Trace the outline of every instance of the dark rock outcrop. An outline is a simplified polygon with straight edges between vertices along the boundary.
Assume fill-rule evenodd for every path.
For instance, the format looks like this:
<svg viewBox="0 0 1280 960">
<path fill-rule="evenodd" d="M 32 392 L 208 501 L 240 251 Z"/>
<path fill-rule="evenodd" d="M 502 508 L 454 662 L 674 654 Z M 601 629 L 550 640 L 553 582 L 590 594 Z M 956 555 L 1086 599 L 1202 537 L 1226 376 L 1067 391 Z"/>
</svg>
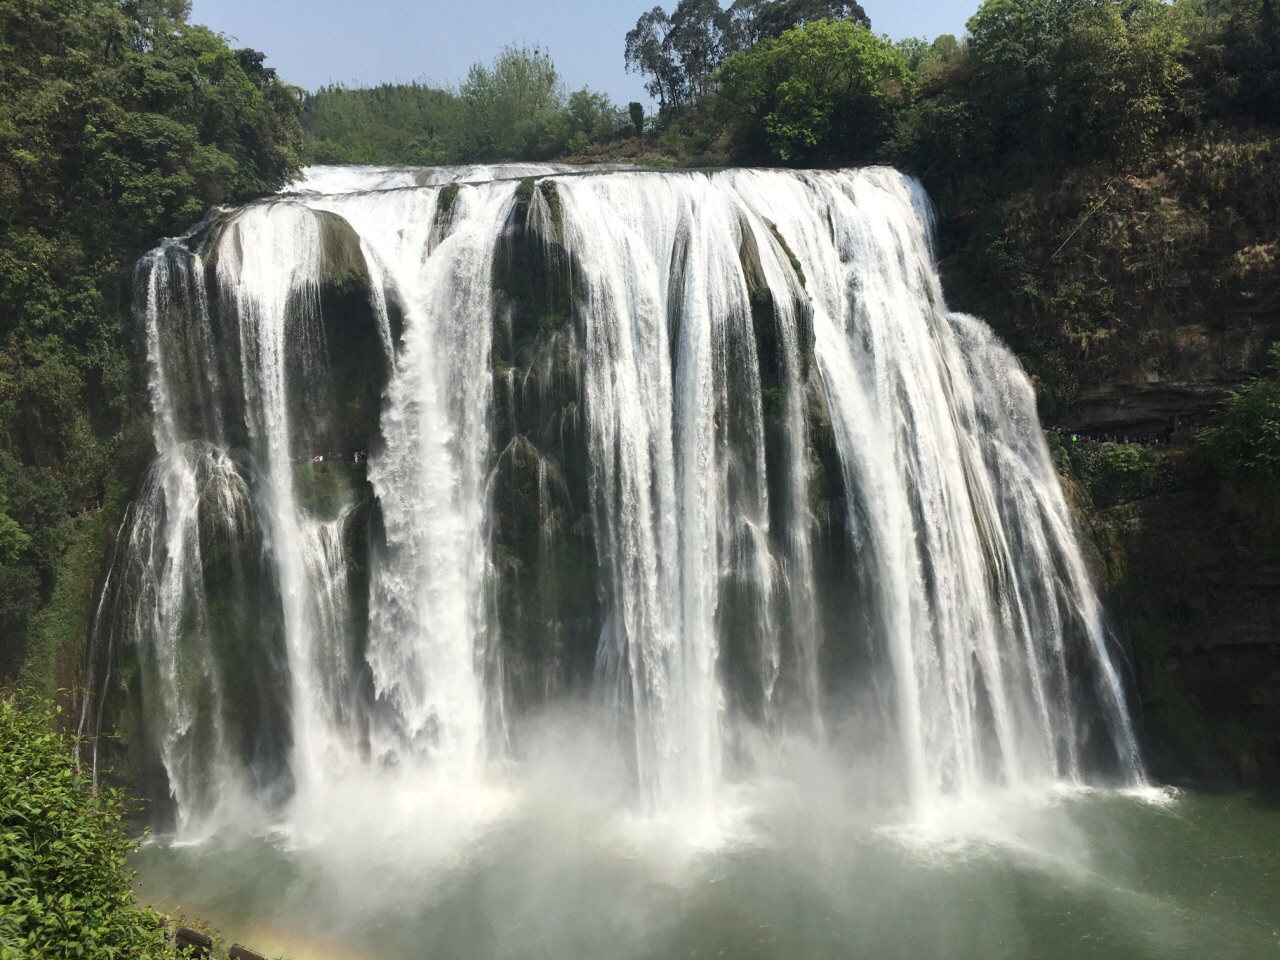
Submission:
<svg viewBox="0 0 1280 960">
<path fill-rule="evenodd" d="M 1160 455 L 1166 482 L 1158 492 L 1095 511 L 1089 521 L 1103 566 L 1109 611 L 1130 657 L 1132 704 L 1151 773 L 1159 778 L 1280 783 L 1280 502 L 1271 491 L 1222 484 L 1197 464 L 1194 450 L 1183 447 Z"/>
</svg>

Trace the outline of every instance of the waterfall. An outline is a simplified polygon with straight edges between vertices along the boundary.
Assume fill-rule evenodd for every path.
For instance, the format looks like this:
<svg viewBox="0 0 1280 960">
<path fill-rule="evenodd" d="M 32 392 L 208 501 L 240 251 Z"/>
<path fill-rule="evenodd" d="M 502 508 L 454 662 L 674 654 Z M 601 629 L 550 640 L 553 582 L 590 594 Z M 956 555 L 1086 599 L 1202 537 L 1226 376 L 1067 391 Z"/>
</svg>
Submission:
<svg viewBox="0 0 1280 960">
<path fill-rule="evenodd" d="M 745 730 L 774 743 L 796 736 L 837 748 L 833 756 L 875 755 L 885 794 L 917 811 L 994 786 L 1141 778 L 1140 760 L 1100 606 L 1036 416 L 1033 389 L 1013 356 L 979 320 L 948 311 L 932 259 L 928 200 L 915 182 L 891 170 L 674 172 L 584 171 L 528 166 L 418 170 L 316 168 L 288 194 L 222 214 L 187 237 L 166 242 L 138 263 L 135 298 L 146 347 L 157 456 L 122 525 L 92 634 L 95 676 L 84 725 L 102 727 L 108 701 L 141 704 L 145 748 L 184 829 L 210 817 L 229 796 L 278 810 L 360 770 L 391 766 L 477 776 L 519 757 L 525 718 L 562 700 L 596 702 L 632 769 L 638 809 L 713 819 L 729 782 L 751 774 Z"/>
<path fill-rule="evenodd" d="M 368 660 L 376 685 L 400 727 L 399 736 L 379 748 L 394 753 L 405 741 L 423 740 L 423 750 L 436 761 L 472 765 L 484 754 L 487 718 L 484 664 L 490 631 L 486 621 L 485 592 L 489 566 L 484 493 L 489 455 L 488 415 L 491 398 L 489 347 L 494 239 L 506 217 L 515 183 L 504 183 L 491 191 L 461 191 L 448 215 L 453 229 L 442 231 L 438 191 L 412 191 L 406 195 L 370 193 L 316 203 L 343 216 L 359 233 L 385 289 L 391 291 L 403 314 L 404 331 L 382 417 L 383 450 L 371 460 L 369 479 L 380 506 L 387 537 L 372 582 Z M 401 222 L 405 228 L 389 232 L 380 225 Z"/>
</svg>

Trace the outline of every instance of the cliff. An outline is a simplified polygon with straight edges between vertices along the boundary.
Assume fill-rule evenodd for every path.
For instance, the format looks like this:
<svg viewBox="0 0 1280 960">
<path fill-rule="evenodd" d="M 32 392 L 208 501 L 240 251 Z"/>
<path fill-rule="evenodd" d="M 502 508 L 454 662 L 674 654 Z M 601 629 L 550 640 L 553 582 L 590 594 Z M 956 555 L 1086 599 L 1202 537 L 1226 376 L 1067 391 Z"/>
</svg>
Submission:
<svg viewBox="0 0 1280 960">
<path fill-rule="evenodd" d="M 1175 142 L 1130 175 L 1083 167 L 994 199 L 987 183 L 941 196 L 940 244 L 952 305 L 982 315 L 1011 342 L 1036 382 L 1044 424 L 1091 439 L 1061 451 L 1058 464 L 1082 494 L 1082 525 L 1095 540 L 1117 630 L 1132 659 L 1135 706 L 1154 776 L 1276 782 L 1280 777 L 1280 507 L 1274 488 L 1212 470 L 1194 436 L 1218 421 L 1226 393 L 1265 370 L 1268 346 L 1280 339 L 1280 199 L 1276 138 L 1253 132 L 1215 132 Z M 1158 443 L 1138 451 L 1092 442 L 1098 437 L 1129 435 Z"/>
</svg>

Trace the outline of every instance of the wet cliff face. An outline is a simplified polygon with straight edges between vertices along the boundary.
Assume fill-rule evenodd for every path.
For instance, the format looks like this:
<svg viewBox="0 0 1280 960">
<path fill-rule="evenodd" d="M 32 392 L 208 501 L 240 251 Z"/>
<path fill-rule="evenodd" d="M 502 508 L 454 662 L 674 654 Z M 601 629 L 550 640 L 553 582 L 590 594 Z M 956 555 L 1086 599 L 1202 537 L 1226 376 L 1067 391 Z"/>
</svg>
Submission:
<svg viewBox="0 0 1280 960">
<path fill-rule="evenodd" d="M 1110 585 L 1110 607 L 1130 650 L 1138 699 L 1137 715 L 1153 773 L 1162 777 L 1274 783 L 1280 780 L 1280 505 L 1272 492 L 1224 484 L 1194 467 L 1190 450 L 1166 455 L 1167 487 L 1158 493 L 1102 509 L 1092 519 Z"/>
<path fill-rule="evenodd" d="M 1055 421 L 1071 428 L 1093 432 L 1155 432 L 1212 423 L 1225 394 L 1265 367 L 1268 347 L 1280 338 L 1280 308 L 1258 313 L 1241 311 L 1240 305 L 1209 302 L 1169 322 L 1166 314 L 1139 337 L 1144 356 L 1119 371 L 1091 370 L 1081 381 L 1078 395 Z"/>
<path fill-rule="evenodd" d="M 971 184 L 942 200 L 941 236 L 948 289 L 953 304 L 984 316 L 1013 346 L 1035 380 L 1046 422 L 1084 431 L 1156 432 L 1211 420 L 1223 394 L 1266 367 L 1267 350 L 1280 336 L 1280 142 L 1263 131 L 1174 141 L 1123 177 L 1101 168 L 1078 168 L 1005 195 L 996 184 Z"/>
<path fill-rule="evenodd" d="M 1273 489 L 1249 482 L 1225 482 L 1187 433 L 1157 445 L 1098 441 L 1047 432 L 1079 526 L 1090 539 L 1090 555 L 1120 644 L 1135 717 L 1151 772 L 1160 779 L 1268 783 L 1280 781 L 1280 545 L 1280 502 Z"/>
<path fill-rule="evenodd" d="M 492 333 L 493 447 L 498 453 L 492 495 L 497 618 L 502 635 L 511 639 L 503 648 L 505 699 L 514 710 L 529 711 L 571 690 L 586 691 L 593 673 L 596 646 L 603 626 L 603 594 L 591 518 L 590 467 L 582 382 L 582 328 L 579 309 L 583 294 L 578 266 L 563 244 L 562 209 L 554 181 L 521 181 L 510 216 L 505 224 L 493 270 L 497 299 Z"/>
</svg>

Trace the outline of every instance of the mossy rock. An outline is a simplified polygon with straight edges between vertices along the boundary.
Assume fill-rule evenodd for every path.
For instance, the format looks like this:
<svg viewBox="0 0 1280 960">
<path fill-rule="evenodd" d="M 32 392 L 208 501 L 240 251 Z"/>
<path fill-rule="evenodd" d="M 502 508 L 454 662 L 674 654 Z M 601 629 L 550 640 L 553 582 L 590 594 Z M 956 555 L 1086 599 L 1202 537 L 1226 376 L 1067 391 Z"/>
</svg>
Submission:
<svg viewBox="0 0 1280 960">
<path fill-rule="evenodd" d="M 333 287 L 340 292 L 358 290 L 367 292 L 370 277 L 359 236 L 351 225 L 340 215 L 327 211 L 307 210 L 318 221 L 320 235 L 321 257 L 317 279 L 322 288 Z M 215 218 L 208 229 L 190 239 L 187 244 L 191 249 L 199 251 L 203 260 L 212 273 L 210 279 L 216 278 L 216 269 L 225 251 L 225 244 L 232 242 L 239 244 L 238 238 L 231 240 L 226 235 L 226 229 L 233 220 L 234 214 Z"/>
<path fill-rule="evenodd" d="M 107 543 L 107 535 L 121 506 L 117 501 L 66 521 L 61 531 L 64 547 L 59 559 L 50 600 L 31 623 L 24 660 L 18 675 L 18 688 L 31 690 L 46 699 L 53 699 L 59 690 L 66 692 L 82 688 L 87 644 Z M 76 716 L 76 704 L 67 702 L 68 716 Z"/>
<path fill-rule="evenodd" d="M 554 179 L 544 179 L 539 184 L 539 188 L 550 212 L 552 226 L 555 238 L 559 241 L 563 241 L 563 201 L 560 195 L 557 183 Z"/>
<path fill-rule="evenodd" d="M 290 351 L 288 378 L 297 387 L 291 391 L 291 449 L 296 456 L 335 455 L 349 457 L 355 452 L 368 450 L 378 435 L 383 393 L 392 369 L 387 344 L 369 295 L 367 267 L 354 230 L 341 218 L 326 215 L 323 224 L 325 282 L 321 285 L 318 316 L 312 302 L 300 301 L 291 322 L 298 342 L 312 344 L 311 349 Z M 394 322 L 389 333 L 394 341 L 396 333 Z"/>
<path fill-rule="evenodd" d="M 319 462 L 303 462 L 294 465 L 294 490 L 299 507 L 318 517 L 327 518 L 336 517 L 344 508 L 364 499 L 368 492 L 366 471 L 367 464 L 327 457 Z"/>
<path fill-rule="evenodd" d="M 517 185 L 514 196 L 517 206 L 523 213 L 527 213 L 528 208 L 532 201 L 536 186 L 536 182 L 534 178 L 530 177 L 521 180 Z"/>
<path fill-rule="evenodd" d="M 762 390 L 777 390 L 783 385 L 785 374 L 783 367 L 774 293 L 768 286 L 754 234 L 744 222 L 741 228 L 742 238 L 739 249 L 739 259 L 747 287 L 753 331 L 755 335 Z"/>
<path fill-rule="evenodd" d="M 435 226 L 438 231 L 444 232 L 452 221 L 461 187 L 457 182 L 446 184 L 439 189 L 436 203 L 435 218 Z"/>
<path fill-rule="evenodd" d="M 802 265 L 783 236 L 774 223 L 767 221 L 770 231 L 786 255 L 799 283 L 803 287 L 807 286 L 807 281 Z"/>
<path fill-rule="evenodd" d="M 317 211 L 316 215 L 320 222 L 322 258 L 320 273 L 321 287 L 328 287 L 339 296 L 355 292 L 367 294 L 370 281 L 369 271 L 358 234 L 346 220 L 338 215 L 327 211 Z"/>
<path fill-rule="evenodd" d="M 505 307 L 495 321 L 493 356 L 495 364 L 506 367 L 527 366 L 526 356 L 542 336 L 564 330 L 573 320 L 577 305 L 585 296 L 579 271 L 558 237 L 559 228 L 554 223 L 535 228 L 530 213 L 535 181 L 521 181 L 511 218 L 506 225 L 494 264 L 493 283 Z M 543 195 L 547 200 L 554 221 L 560 208 L 560 200 L 552 185 L 544 184 Z"/>
<path fill-rule="evenodd" d="M 229 213 L 218 213 L 208 218 L 207 222 L 198 228 L 186 238 L 185 245 L 191 250 L 201 256 L 210 253 L 216 249 L 231 218 Z"/>
</svg>

